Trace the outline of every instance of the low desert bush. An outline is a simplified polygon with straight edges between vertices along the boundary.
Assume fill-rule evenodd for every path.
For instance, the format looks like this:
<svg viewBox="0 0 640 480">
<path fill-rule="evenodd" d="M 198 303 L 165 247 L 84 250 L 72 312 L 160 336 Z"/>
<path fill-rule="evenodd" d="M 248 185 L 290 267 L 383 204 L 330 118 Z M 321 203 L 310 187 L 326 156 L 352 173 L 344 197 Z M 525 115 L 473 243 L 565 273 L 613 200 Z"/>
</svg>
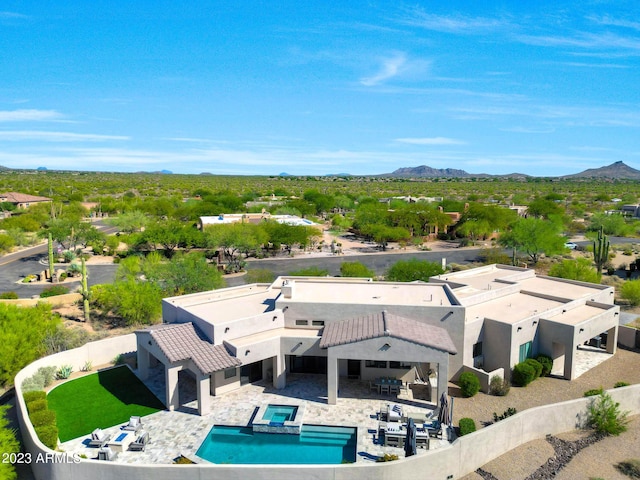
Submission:
<svg viewBox="0 0 640 480">
<path fill-rule="evenodd" d="M 377 458 L 375 462 L 387 462 L 394 461 L 399 459 L 398 455 L 385 453 L 384 455 Z"/>
<path fill-rule="evenodd" d="M 525 360 L 525 364 L 526 363 L 534 368 L 535 372 L 535 376 L 534 380 L 540 377 L 543 371 L 543 367 L 541 363 L 536 360 L 532 358 L 529 358 Z"/>
<path fill-rule="evenodd" d="M 465 435 L 473 432 L 476 431 L 476 425 L 474 420 L 470 418 L 466 417 L 460 419 L 459 426 L 460 436 L 464 436 Z"/>
<path fill-rule="evenodd" d="M 584 392 L 583 396 L 586 397 L 601 395 L 603 393 L 603 389 L 602 387 L 598 387 L 600 388 L 591 389 Z"/>
<path fill-rule="evenodd" d="M 553 360 L 550 356 L 542 354 L 541 354 L 536 357 L 537 362 L 539 362 L 542 366 L 542 371 L 541 376 L 546 376 L 550 374 L 553 367 Z"/>
<path fill-rule="evenodd" d="M 37 435 L 41 442 L 49 448 L 53 450 L 57 448 L 58 436 L 58 430 L 57 426 L 53 425 L 46 425 L 35 429 Z"/>
<path fill-rule="evenodd" d="M 531 365 L 525 361 L 517 364 L 514 366 L 512 376 L 512 383 L 517 386 L 526 387 L 530 383 L 536 378 L 536 369 Z"/>
<path fill-rule="evenodd" d="M 623 461 L 616 464 L 615 467 L 619 472 L 631 478 L 640 479 L 640 459 L 630 459 Z"/>
<path fill-rule="evenodd" d="M 497 422 L 516 414 L 517 412 L 516 408 L 512 407 L 509 407 L 508 409 L 504 411 L 502 415 L 497 415 L 496 411 L 493 414 L 494 422 Z"/>
<path fill-rule="evenodd" d="M 43 290 L 40 294 L 40 298 L 45 298 L 53 296 L 61 295 L 65 294 L 69 292 L 69 288 L 65 287 L 61 285 L 54 285 Z"/>
<path fill-rule="evenodd" d="M 459 382 L 458 382 L 463 396 L 468 398 L 476 395 L 480 389 L 480 382 L 478 378 L 474 373 L 470 372 L 465 372 L 460 375 Z"/>
<path fill-rule="evenodd" d="M 587 412 L 586 425 L 601 433 L 616 436 L 627 430 L 628 417 L 628 412 L 621 412 L 619 403 L 614 401 L 608 393 L 603 392 L 591 400 L 587 408 Z"/>
<path fill-rule="evenodd" d="M 28 391 L 23 393 L 23 398 L 26 404 L 36 400 L 42 400 L 46 399 L 46 392 L 45 392 L 41 390 L 39 391 Z"/>
<path fill-rule="evenodd" d="M 506 396 L 509 392 L 510 387 L 508 382 L 498 375 L 493 375 L 490 380 L 489 390 L 489 394 L 496 396 Z"/>
<path fill-rule="evenodd" d="M 628 386 L 630 385 L 630 383 L 623 381 L 619 381 L 614 384 L 614 388 L 618 388 Z"/>
<path fill-rule="evenodd" d="M 55 411 L 46 409 L 47 410 L 42 410 L 36 411 L 30 414 L 30 418 L 33 425 L 36 429 L 40 427 L 49 426 L 56 426 L 56 415 Z"/>
<path fill-rule="evenodd" d="M 48 402 L 46 398 L 44 399 L 39 399 L 31 401 L 27 403 L 26 404 L 27 410 L 29 414 L 48 409 Z"/>
<path fill-rule="evenodd" d="M 8 291 L 10 292 L 4 292 L 0 293 L 0 299 L 18 299 L 19 297 L 17 293 L 12 291 Z"/>
</svg>

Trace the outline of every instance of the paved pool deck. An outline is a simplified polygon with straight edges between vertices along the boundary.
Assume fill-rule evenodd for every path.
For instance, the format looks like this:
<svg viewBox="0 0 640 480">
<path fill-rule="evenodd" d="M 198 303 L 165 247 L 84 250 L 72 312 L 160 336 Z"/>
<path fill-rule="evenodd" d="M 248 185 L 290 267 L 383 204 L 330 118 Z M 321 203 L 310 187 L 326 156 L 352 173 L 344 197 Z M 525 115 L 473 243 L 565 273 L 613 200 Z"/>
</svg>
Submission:
<svg viewBox="0 0 640 480">
<path fill-rule="evenodd" d="M 142 418 L 144 430 L 149 433 L 150 441 L 144 452 L 127 451 L 119 453 L 115 461 L 123 463 L 142 464 L 168 464 L 181 455 L 199 461 L 195 454 L 213 425 L 248 426 L 256 409 L 269 404 L 289 404 L 304 405 L 303 423 L 308 424 L 358 427 L 357 462 L 375 462 L 378 457 L 388 453 L 404 457 L 404 449 L 384 446 L 378 437 L 378 412 L 390 403 L 399 403 L 406 412 L 422 412 L 426 415 L 437 406 L 423 397 L 429 394 L 429 386 L 417 385 L 397 396 L 381 395 L 369 388 L 369 383 L 356 380 L 340 379 L 339 397 L 336 405 L 327 405 L 326 375 L 288 374 L 286 389 L 277 390 L 263 382 L 245 385 L 236 390 L 217 397 L 211 397 L 211 412 L 203 416 L 198 416 L 194 379 L 186 372 L 181 372 L 179 385 L 182 407 L 176 411 L 161 411 Z M 98 449 L 87 447 L 89 435 L 62 443 L 61 450 L 96 458 Z M 160 400 L 164 401 L 164 374 L 161 366 L 145 383 Z M 442 448 L 449 444 L 447 440 L 431 438 L 430 449 Z M 113 437 L 121 430 L 122 424 L 104 430 Z M 418 448 L 418 456 L 426 450 Z"/>
<path fill-rule="evenodd" d="M 256 409 L 270 404 L 287 404 L 304 405 L 304 424 L 358 427 L 357 462 L 375 462 L 378 457 L 389 453 L 404 458 L 404 449 L 395 447 L 385 447 L 378 437 L 378 413 L 390 403 L 399 403 L 405 412 L 422 412 L 426 415 L 437 406 L 430 399 L 431 392 L 429 385 L 417 384 L 397 395 L 382 395 L 371 389 L 368 382 L 341 378 L 337 405 L 327 405 L 326 375 L 292 374 L 287 375 L 287 387 L 277 390 L 265 382 L 247 384 L 236 390 L 217 397 L 211 397 L 211 412 L 203 416 L 198 415 L 194 380 L 187 371 L 182 371 L 179 377 L 181 408 L 176 411 L 164 410 L 142 418 L 143 428 L 149 433 L 150 441 L 144 452 L 125 451 L 118 454 L 116 462 L 134 464 L 171 464 L 179 455 L 201 462 L 195 454 L 213 425 L 249 426 Z M 581 346 L 577 355 L 577 362 L 578 376 L 611 356 L 600 349 Z M 89 435 L 62 443 L 60 447 L 63 451 L 76 453 L 91 458 L 96 458 L 98 449 L 87 447 Z M 163 403 L 165 399 L 163 366 L 155 369 L 145 384 Z M 430 449 L 446 448 L 449 444 L 445 434 L 443 439 L 431 438 Z M 104 430 L 113 437 L 121 430 L 122 424 Z M 418 448 L 417 455 L 425 454 L 426 450 Z"/>
</svg>

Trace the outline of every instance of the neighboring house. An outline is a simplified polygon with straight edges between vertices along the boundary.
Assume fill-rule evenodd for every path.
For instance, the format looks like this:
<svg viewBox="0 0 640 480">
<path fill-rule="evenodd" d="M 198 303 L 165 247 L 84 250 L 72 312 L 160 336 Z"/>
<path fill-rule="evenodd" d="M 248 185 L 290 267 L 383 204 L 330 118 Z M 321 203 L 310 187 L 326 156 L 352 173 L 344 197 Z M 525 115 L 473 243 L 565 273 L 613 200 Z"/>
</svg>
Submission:
<svg viewBox="0 0 640 480">
<path fill-rule="evenodd" d="M 260 213 L 226 214 L 222 214 L 215 216 L 203 216 L 199 218 L 199 228 L 201 229 L 209 225 L 215 225 L 235 223 L 248 223 L 257 224 L 266 220 L 273 220 L 279 223 L 297 226 L 314 226 L 318 227 L 321 226 L 309 220 L 298 217 L 294 215 L 272 215 L 264 210 Z"/>
<path fill-rule="evenodd" d="M 25 209 L 34 204 L 41 203 L 47 203 L 52 201 L 51 198 L 36 196 L 15 192 L 0 193 L 0 204 L 5 202 L 14 204 L 17 208 L 21 209 Z"/>
<path fill-rule="evenodd" d="M 634 217 L 636 218 L 640 217 L 640 205 L 636 204 L 629 204 L 625 205 L 622 205 L 620 209 L 620 210 L 624 216 Z"/>
<path fill-rule="evenodd" d="M 328 404 L 336 404 L 341 378 L 371 379 L 388 376 L 412 382 L 417 379 L 434 382 L 433 400 L 447 390 L 448 381 L 456 378 L 467 369 L 487 376 L 500 372 L 509 380 L 511 367 L 529 357 L 544 353 L 554 358 L 553 373 L 570 380 L 575 378 L 575 357 L 578 347 L 593 339 L 605 340 L 607 353 L 615 353 L 619 310 L 613 303 L 613 287 L 536 275 L 534 270 L 498 265 L 492 265 L 433 277 L 429 283 L 374 282 L 368 279 L 280 277 L 272 285 L 256 284 L 163 299 L 163 324 L 136 331 L 139 373 L 144 380 L 157 362 L 164 363 L 168 409 L 178 409 L 178 371 L 187 370 L 196 378 L 200 414 L 210 410 L 210 395 L 220 395 L 255 381 L 268 380 L 278 389 L 285 387 L 288 373 L 323 374 L 327 376 Z"/>
</svg>

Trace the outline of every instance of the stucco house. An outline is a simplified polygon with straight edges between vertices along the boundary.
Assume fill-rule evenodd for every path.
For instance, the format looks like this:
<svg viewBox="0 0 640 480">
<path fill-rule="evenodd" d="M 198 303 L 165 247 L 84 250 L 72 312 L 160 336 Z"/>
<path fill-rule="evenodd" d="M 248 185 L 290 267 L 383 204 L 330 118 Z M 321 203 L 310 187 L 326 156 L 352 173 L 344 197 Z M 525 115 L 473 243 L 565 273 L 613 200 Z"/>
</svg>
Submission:
<svg viewBox="0 0 640 480">
<path fill-rule="evenodd" d="M 11 203 L 19 209 L 25 209 L 32 205 L 39 203 L 48 203 L 52 201 L 52 199 L 47 197 L 37 196 L 15 192 L 6 192 L 4 193 L 0 193 L 0 203 Z"/>
<path fill-rule="evenodd" d="M 336 404 L 341 378 L 356 378 L 366 381 L 381 377 L 401 378 L 406 382 L 422 381 L 433 386 L 432 398 L 437 399 L 447 388 L 447 383 L 467 369 L 476 372 L 486 387 L 490 376 L 497 374 L 509 379 L 511 368 L 523 359 L 543 353 L 554 359 L 553 374 L 570 380 L 576 378 L 575 357 L 578 348 L 590 341 L 614 354 L 617 342 L 619 307 L 613 305 L 613 287 L 536 275 L 533 270 L 501 265 L 492 265 L 433 277 L 429 283 L 374 282 L 369 279 L 303 277 L 280 277 L 271 284 L 255 284 L 163 299 L 163 324 L 136 331 L 139 375 L 144 379 L 158 362 L 164 365 L 167 407 L 171 410 L 179 408 L 178 385 L 180 371 L 196 378 L 199 414 L 210 411 L 211 396 L 222 395 L 247 383 L 268 379 L 276 389 L 285 387 L 288 373 L 326 374 L 328 404 Z"/>
</svg>

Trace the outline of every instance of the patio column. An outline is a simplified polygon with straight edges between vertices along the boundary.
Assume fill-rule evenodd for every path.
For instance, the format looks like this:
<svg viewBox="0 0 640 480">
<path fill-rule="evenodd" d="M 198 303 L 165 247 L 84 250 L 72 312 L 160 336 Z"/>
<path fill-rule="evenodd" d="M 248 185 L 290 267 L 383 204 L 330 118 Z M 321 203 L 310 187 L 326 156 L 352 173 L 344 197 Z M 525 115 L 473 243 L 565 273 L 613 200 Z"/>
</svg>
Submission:
<svg viewBox="0 0 640 480">
<path fill-rule="evenodd" d="M 137 356 L 138 374 L 142 381 L 148 379 L 149 374 L 150 360 L 150 354 L 148 350 L 139 344 L 137 346 Z"/>
<path fill-rule="evenodd" d="M 565 344 L 565 354 L 564 375 L 565 379 L 572 380 L 574 379 L 575 371 L 575 358 L 577 349 L 577 345 L 576 346 L 573 342 Z"/>
<path fill-rule="evenodd" d="M 172 367 L 167 365 L 165 368 L 166 401 L 166 405 L 169 411 L 173 411 L 179 407 L 178 374 L 180 369 L 179 367 Z"/>
<path fill-rule="evenodd" d="M 273 357 L 273 387 L 277 389 L 282 389 L 286 387 L 286 368 L 285 353 L 279 353 Z"/>
<path fill-rule="evenodd" d="M 205 415 L 209 413 L 210 409 L 210 375 L 198 375 L 197 384 L 198 408 L 198 412 L 200 416 Z"/>
<path fill-rule="evenodd" d="M 606 349 L 607 353 L 611 354 L 615 354 L 617 345 L 618 337 L 618 328 L 616 325 L 607 331 L 607 340 Z"/>
<path fill-rule="evenodd" d="M 327 365 L 327 396 L 328 398 L 327 403 L 334 406 L 337 402 L 338 392 L 338 360 L 336 356 L 332 354 L 332 350 L 330 347 L 328 350 Z"/>
<path fill-rule="evenodd" d="M 441 397 L 443 393 L 448 394 L 448 362 L 444 361 L 440 361 L 438 364 L 437 373 L 437 396 L 435 402 L 437 403 Z"/>
</svg>

